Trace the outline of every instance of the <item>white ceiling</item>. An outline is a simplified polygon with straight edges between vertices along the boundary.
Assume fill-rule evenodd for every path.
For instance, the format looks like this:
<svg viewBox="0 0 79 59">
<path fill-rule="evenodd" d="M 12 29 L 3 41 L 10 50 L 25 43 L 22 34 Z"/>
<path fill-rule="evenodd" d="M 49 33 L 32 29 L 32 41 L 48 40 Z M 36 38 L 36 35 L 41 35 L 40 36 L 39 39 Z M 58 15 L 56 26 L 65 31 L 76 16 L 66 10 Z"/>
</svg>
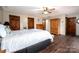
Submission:
<svg viewBox="0 0 79 59">
<path fill-rule="evenodd" d="M 40 10 L 43 6 L 42 7 L 36 6 L 2 6 L 3 10 L 10 11 L 10 12 L 14 12 L 22 14 L 27 14 L 25 15 L 29 14 L 28 15 L 38 16 L 42 15 L 42 10 Z M 50 6 L 51 8 L 55 8 L 54 12 L 53 10 L 51 14 L 47 14 L 50 16 L 59 15 L 66 15 L 79 14 L 79 6 Z"/>
</svg>

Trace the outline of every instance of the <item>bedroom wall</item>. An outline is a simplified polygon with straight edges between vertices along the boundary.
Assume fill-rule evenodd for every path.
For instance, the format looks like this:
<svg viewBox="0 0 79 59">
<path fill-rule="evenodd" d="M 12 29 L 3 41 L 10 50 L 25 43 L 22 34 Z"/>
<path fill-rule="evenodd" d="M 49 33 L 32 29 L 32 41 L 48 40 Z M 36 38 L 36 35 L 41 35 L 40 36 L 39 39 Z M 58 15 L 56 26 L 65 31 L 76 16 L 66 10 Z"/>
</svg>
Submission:
<svg viewBox="0 0 79 59">
<path fill-rule="evenodd" d="M 3 15 L 3 13 L 1 12 L 3 12 L 1 8 L 0 10 L 0 23 L 2 23 Z"/>
<path fill-rule="evenodd" d="M 28 19 L 26 18 L 31 17 L 35 18 L 34 19 L 34 23 L 35 21 L 34 26 L 36 29 L 36 24 L 41 23 L 42 23 L 42 19 L 40 18 L 35 17 L 26 15 L 18 14 L 20 13 L 15 13 L 7 11 L 3 11 L 3 22 L 2 23 L 6 22 L 4 21 L 9 21 L 9 17 L 10 13 L 12 15 L 20 16 L 20 29 L 23 29 L 24 27 L 28 28 Z"/>
<path fill-rule="evenodd" d="M 64 15 L 60 17 L 60 33 L 61 35 L 65 35 L 66 33 L 66 27 L 65 23 L 66 25 L 66 20 Z"/>
<path fill-rule="evenodd" d="M 6 22 L 4 21 L 9 21 L 9 16 L 10 14 L 20 16 L 20 29 L 23 29 L 24 27 L 28 28 L 28 22 L 27 17 L 29 16 L 25 15 L 20 15 L 19 13 L 15 13 L 7 11 L 3 11 L 3 22 L 2 23 Z M 65 35 L 65 18 L 64 17 L 66 16 L 61 16 L 57 17 L 52 17 L 55 18 L 60 18 L 60 32 L 59 30 L 60 34 Z M 42 24 L 42 19 L 37 17 L 34 17 L 34 23 L 35 21 L 34 26 L 36 29 L 36 24 Z M 46 30 L 50 32 L 50 19 L 47 19 L 46 22 Z M 32 15 L 31 17 L 33 17 Z"/>
<path fill-rule="evenodd" d="M 58 32 L 60 33 L 58 34 L 65 35 L 66 30 L 64 29 L 66 29 L 65 22 L 66 20 L 64 15 L 60 16 L 57 16 L 51 17 L 51 19 L 58 18 L 60 19 L 60 24 L 59 27 L 60 25 L 59 30 Z M 46 22 L 46 30 L 50 32 L 50 19 L 47 19 Z"/>
<path fill-rule="evenodd" d="M 66 21 L 65 17 L 76 17 L 77 20 L 79 18 L 79 14 L 73 14 L 71 15 L 64 16 L 66 15 L 64 15 L 60 17 L 61 21 L 60 22 L 60 34 L 65 35 L 66 33 L 66 27 L 65 23 L 66 25 Z M 76 24 L 76 35 L 78 35 L 79 37 L 79 24 L 77 22 Z"/>
<path fill-rule="evenodd" d="M 75 14 L 71 15 L 65 15 L 54 17 L 52 18 L 60 18 L 60 31 L 59 31 L 61 35 L 66 35 L 66 21 L 65 17 L 74 17 L 79 18 L 79 14 Z M 77 22 L 76 24 L 76 35 L 78 35 L 79 37 L 79 24 Z M 50 28 L 46 28 L 49 29 L 50 31 Z"/>
<path fill-rule="evenodd" d="M 36 24 L 42 24 L 43 20 L 42 22 L 42 18 L 34 17 L 35 23 L 35 27 L 36 29 Z"/>
<path fill-rule="evenodd" d="M 60 18 L 60 28 L 59 33 L 62 35 L 66 35 L 66 21 L 65 17 L 76 17 L 77 20 L 79 18 L 79 14 L 73 14 L 71 15 L 64 15 L 52 17 L 53 18 Z M 46 22 L 46 30 L 50 32 L 50 19 L 47 19 Z M 78 35 L 79 37 L 79 24 L 77 22 L 76 24 L 76 35 Z"/>
<path fill-rule="evenodd" d="M 27 16 L 18 14 L 18 13 L 9 12 L 7 11 L 3 11 L 3 24 L 5 21 L 9 21 L 9 15 L 13 15 L 20 16 L 20 29 L 24 29 L 22 28 L 26 26 L 27 28 Z"/>
<path fill-rule="evenodd" d="M 76 35 L 78 35 L 79 37 L 79 24 L 77 22 L 76 24 Z M 79 14 L 73 14 L 71 15 L 67 15 L 67 17 L 76 17 L 77 20 L 79 18 Z"/>
<path fill-rule="evenodd" d="M 50 20 L 48 18 L 46 21 L 46 30 L 50 32 Z"/>
<path fill-rule="evenodd" d="M 76 35 L 78 35 L 79 37 L 79 24 L 77 22 L 76 24 Z M 77 15 L 76 18 L 79 18 L 79 15 Z"/>
<path fill-rule="evenodd" d="M 79 24 L 76 23 L 76 35 L 78 35 L 79 37 Z"/>
<path fill-rule="evenodd" d="M 27 17 L 29 16 L 25 15 L 19 15 L 21 14 L 11 12 L 5 11 L 0 10 L 0 22 L 4 23 L 5 21 L 9 21 L 9 14 L 20 16 L 20 27 L 21 25 L 20 29 L 24 29 L 22 28 L 24 27 L 28 28 L 28 24 Z M 61 15 L 63 16 L 52 17 L 55 18 L 60 18 L 60 31 L 59 31 L 61 35 L 65 35 L 66 29 L 65 21 L 66 23 L 65 15 Z M 34 17 L 35 21 L 34 19 L 35 23 L 34 25 L 35 27 L 36 29 L 36 24 L 42 23 L 42 19 L 37 17 Z M 50 32 L 50 19 L 47 19 L 46 22 L 46 30 Z M 76 23 L 76 35 L 79 35 L 79 24 Z M 75 16 L 78 18 L 79 18 L 79 15 L 72 15 Z M 33 16 L 32 15 L 32 17 L 33 17 Z M 70 16 L 69 15 L 69 17 L 70 17 Z"/>
</svg>

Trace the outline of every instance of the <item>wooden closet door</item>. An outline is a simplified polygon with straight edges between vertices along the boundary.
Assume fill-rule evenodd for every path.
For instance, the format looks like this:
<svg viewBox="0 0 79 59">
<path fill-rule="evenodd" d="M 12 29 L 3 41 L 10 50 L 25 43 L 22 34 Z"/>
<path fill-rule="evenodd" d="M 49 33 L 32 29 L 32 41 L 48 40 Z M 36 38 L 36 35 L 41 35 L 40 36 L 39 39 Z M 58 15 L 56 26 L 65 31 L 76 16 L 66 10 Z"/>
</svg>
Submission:
<svg viewBox="0 0 79 59">
<path fill-rule="evenodd" d="M 33 29 L 34 27 L 34 18 L 32 18 L 28 17 L 28 29 Z"/>
<path fill-rule="evenodd" d="M 20 30 L 20 16 L 9 15 L 10 26 L 11 30 Z"/>
<path fill-rule="evenodd" d="M 60 20 L 58 19 L 51 19 L 50 22 L 50 30 L 52 34 L 58 35 L 59 27 Z"/>
<path fill-rule="evenodd" d="M 75 36 L 76 34 L 76 17 L 66 17 L 66 35 L 68 35 Z"/>
</svg>

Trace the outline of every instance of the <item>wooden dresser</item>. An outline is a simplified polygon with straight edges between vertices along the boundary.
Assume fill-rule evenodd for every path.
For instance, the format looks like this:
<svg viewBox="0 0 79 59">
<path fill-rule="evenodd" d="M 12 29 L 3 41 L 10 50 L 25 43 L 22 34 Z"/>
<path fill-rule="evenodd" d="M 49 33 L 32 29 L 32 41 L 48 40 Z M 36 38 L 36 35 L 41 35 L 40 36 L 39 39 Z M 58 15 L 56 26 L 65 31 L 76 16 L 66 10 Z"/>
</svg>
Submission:
<svg viewBox="0 0 79 59">
<path fill-rule="evenodd" d="M 39 29 L 45 30 L 44 29 L 44 25 L 42 24 L 36 24 L 36 28 Z"/>
</svg>

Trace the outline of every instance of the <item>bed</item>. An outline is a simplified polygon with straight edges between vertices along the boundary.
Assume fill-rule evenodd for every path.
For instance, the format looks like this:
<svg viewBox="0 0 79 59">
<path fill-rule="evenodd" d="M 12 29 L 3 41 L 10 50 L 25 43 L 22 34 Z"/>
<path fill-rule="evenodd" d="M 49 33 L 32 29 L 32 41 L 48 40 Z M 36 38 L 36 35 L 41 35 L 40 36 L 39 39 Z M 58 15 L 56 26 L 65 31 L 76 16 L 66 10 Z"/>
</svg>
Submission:
<svg viewBox="0 0 79 59">
<path fill-rule="evenodd" d="M 23 53 L 21 52 L 26 53 L 27 52 L 28 53 L 37 52 L 42 49 L 47 47 L 52 41 L 53 43 L 53 39 L 54 35 L 53 38 L 50 33 L 48 31 L 36 29 L 31 29 L 27 30 L 26 29 L 22 30 L 12 31 L 4 37 L 2 38 L 1 45 L 1 50 L 6 50 L 6 53 L 10 53 L 14 52 L 19 53 Z"/>
</svg>

